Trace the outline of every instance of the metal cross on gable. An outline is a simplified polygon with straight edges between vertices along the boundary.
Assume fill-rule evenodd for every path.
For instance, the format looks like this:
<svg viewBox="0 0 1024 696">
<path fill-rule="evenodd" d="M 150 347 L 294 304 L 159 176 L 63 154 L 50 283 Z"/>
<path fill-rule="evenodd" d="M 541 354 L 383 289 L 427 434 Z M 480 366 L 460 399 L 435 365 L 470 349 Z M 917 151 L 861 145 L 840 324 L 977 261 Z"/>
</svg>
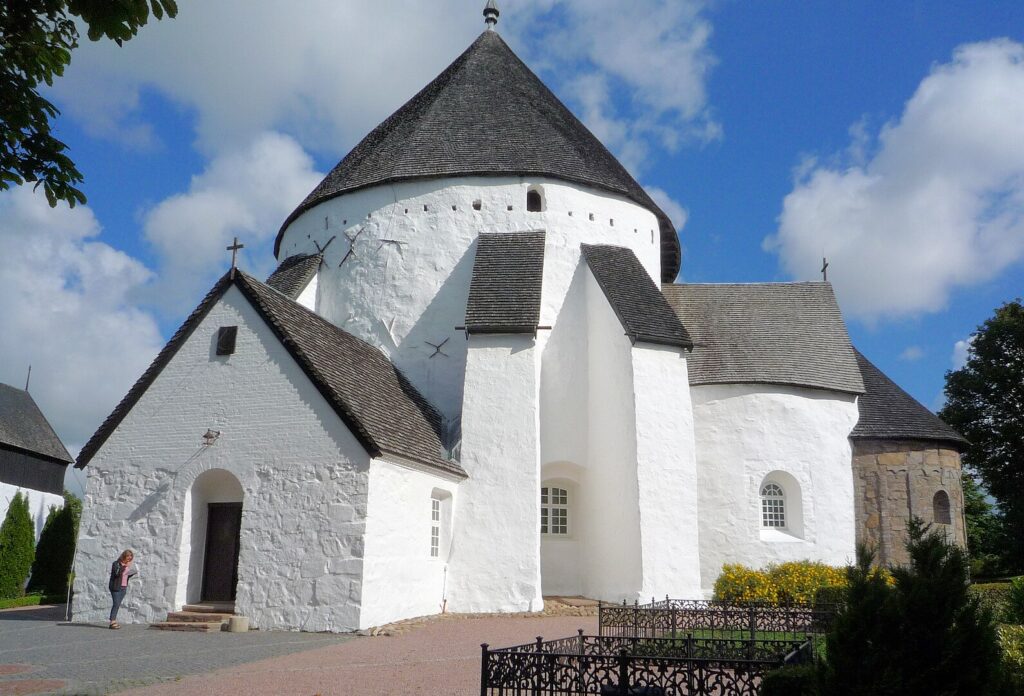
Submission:
<svg viewBox="0 0 1024 696">
<path fill-rule="evenodd" d="M 233 244 L 227 247 L 226 250 L 231 251 L 232 255 L 230 278 L 234 279 L 236 270 L 237 256 L 237 252 L 245 246 L 239 243 L 237 236 L 233 239 Z"/>
<path fill-rule="evenodd" d="M 827 270 L 830 264 L 827 261 L 826 257 L 823 256 L 823 261 L 821 271 L 823 277 L 823 281 L 827 282 Z"/>
<path fill-rule="evenodd" d="M 447 337 L 437 345 L 429 341 L 425 341 L 423 342 L 435 349 L 434 352 L 427 358 L 432 358 L 439 354 L 445 357 L 451 357 L 446 353 L 444 353 L 442 349 L 445 344 L 450 340 L 450 337 Z"/>
</svg>

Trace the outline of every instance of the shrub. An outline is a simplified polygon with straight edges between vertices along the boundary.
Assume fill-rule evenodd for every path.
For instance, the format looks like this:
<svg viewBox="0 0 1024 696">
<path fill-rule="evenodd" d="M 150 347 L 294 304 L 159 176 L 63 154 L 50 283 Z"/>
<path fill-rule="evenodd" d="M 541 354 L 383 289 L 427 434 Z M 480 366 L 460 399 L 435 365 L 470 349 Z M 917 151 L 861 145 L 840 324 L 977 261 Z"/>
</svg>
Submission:
<svg viewBox="0 0 1024 696">
<path fill-rule="evenodd" d="M 1020 576 L 1010 581 L 1007 599 L 1007 606 L 1006 617 L 1009 622 L 1015 624 L 1024 624 L 1024 576 Z"/>
<path fill-rule="evenodd" d="M 52 507 L 45 523 L 37 546 L 31 575 L 27 589 L 28 592 L 38 591 L 48 594 L 65 594 L 67 591 L 77 535 L 78 519 L 76 512 L 80 510 L 80 501 L 70 493 L 64 493 L 65 505 L 59 509 Z"/>
<path fill-rule="evenodd" d="M 34 528 L 29 511 L 29 504 L 27 496 L 18 491 L 12 500 L 0 529 L 0 598 L 11 598 L 21 596 L 34 558 Z"/>
<path fill-rule="evenodd" d="M 890 586 L 881 574 L 871 572 L 872 554 L 863 548 L 858 549 L 857 565 L 849 570 L 849 597 L 827 638 L 827 658 L 822 667 L 821 692 L 836 696 L 892 696 L 907 694 L 994 694 L 999 692 L 1001 655 L 992 616 L 968 590 L 968 560 L 963 550 L 948 543 L 939 532 L 926 532 L 922 523 L 915 519 L 910 523 L 908 548 L 911 566 L 892 570 L 895 586 Z"/>
<path fill-rule="evenodd" d="M 778 592 L 776 587 L 768 573 L 751 569 L 739 564 L 725 564 L 720 575 L 716 580 L 714 587 L 714 599 L 734 603 L 778 603 Z"/>
<path fill-rule="evenodd" d="M 804 665 L 788 666 L 768 672 L 764 675 L 760 690 L 760 696 L 817 696 L 817 674 L 813 664 Z"/>
<path fill-rule="evenodd" d="M 1010 615 L 1010 583 L 986 583 L 972 585 L 970 589 L 972 595 L 978 598 L 982 606 L 990 610 L 996 621 L 1011 622 Z"/>
<path fill-rule="evenodd" d="M 1019 694 L 1024 692 L 1024 626 L 1015 626 L 1005 625 L 1000 627 L 998 631 L 1002 654 L 1002 661 L 1003 671 L 1010 688 L 1008 692 Z"/>
<path fill-rule="evenodd" d="M 819 589 L 829 587 L 843 587 L 846 583 L 845 570 L 820 563 L 807 561 L 789 562 L 769 568 L 768 574 L 777 589 L 778 601 L 782 603 L 812 603 Z"/>
</svg>

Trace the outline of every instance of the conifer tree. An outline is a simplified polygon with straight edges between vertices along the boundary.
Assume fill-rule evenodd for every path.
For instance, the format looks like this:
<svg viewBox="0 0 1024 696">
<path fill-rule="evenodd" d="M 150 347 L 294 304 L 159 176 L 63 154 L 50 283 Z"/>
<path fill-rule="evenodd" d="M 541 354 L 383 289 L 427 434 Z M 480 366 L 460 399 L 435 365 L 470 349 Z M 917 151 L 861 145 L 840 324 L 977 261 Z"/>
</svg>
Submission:
<svg viewBox="0 0 1024 696">
<path fill-rule="evenodd" d="M 37 546 L 27 591 L 51 595 L 62 595 L 66 593 L 72 565 L 76 540 L 81 502 L 72 494 L 64 492 L 65 504 L 62 508 L 51 507 Z"/>
<path fill-rule="evenodd" d="M 909 531 L 910 566 L 891 569 L 895 582 L 891 588 L 880 575 L 871 572 L 871 554 L 860 548 L 857 565 L 849 571 L 849 598 L 827 639 L 827 660 L 822 666 L 820 692 L 836 696 L 893 696 L 911 694 L 975 695 L 1000 693 L 1000 653 L 992 613 L 980 606 L 978 599 L 969 594 L 968 559 L 962 549 L 947 542 L 939 532 L 927 530 L 920 520 L 913 519 Z"/>
<path fill-rule="evenodd" d="M 12 500 L 0 529 L 0 598 L 12 598 L 21 596 L 34 559 L 34 527 L 30 516 L 28 497 L 18 491 Z"/>
</svg>

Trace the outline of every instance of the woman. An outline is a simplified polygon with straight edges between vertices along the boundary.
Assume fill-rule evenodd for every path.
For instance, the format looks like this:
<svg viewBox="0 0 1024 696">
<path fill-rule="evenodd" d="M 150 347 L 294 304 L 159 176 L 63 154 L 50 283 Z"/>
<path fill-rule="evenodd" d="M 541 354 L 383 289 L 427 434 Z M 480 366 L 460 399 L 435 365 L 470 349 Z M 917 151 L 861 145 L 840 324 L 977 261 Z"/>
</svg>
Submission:
<svg viewBox="0 0 1024 696">
<path fill-rule="evenodd" d="M 129 549 L 122 552 L 119 558 L 112 563 L 109 586 L 112 597 L 112 607 L 109 619 L 109 629 L 121 629 L 116 620 L 118 611 L 127 591 L 129 578 L 137 574 L 137 569 L 134 564 L 134 556 L 133 551 Z"/>
</svg>

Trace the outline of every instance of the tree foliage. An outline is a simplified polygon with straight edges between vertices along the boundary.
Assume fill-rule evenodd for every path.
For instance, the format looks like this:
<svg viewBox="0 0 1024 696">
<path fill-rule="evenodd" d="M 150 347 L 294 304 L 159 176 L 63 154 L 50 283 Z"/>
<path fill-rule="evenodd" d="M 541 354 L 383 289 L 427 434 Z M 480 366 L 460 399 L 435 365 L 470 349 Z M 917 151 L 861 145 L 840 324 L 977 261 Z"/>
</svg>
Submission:
<svg viewBox="0 0 1024 696">
<path fill-rule="evenodd" d="M 176 0 L 4 0 L 0 5 L 0 191 L 28 182 L 42 187 L 50 206 L 64 200 L 71 206 L 86 201 L 85 195 L 75 186 L 83 181 L 82 175 L 66 153 L 67 147 L 53 135 L 51 122 L 59 113 L 58 109 L 38 92 L 43 85 L 51 86 L 55 78 L 62 75 L 79 40 L 78 20 L 88 27 L 87 34 L 90 40 L 111 39 L 120 45 L 135 36 L 151 14 L 158 19 L 177 14 Z"/>
<path fill-rule="evenodd" d="M 909 528 L 909 567 L 893 568 L 894 587 L 871 571 L 872 554 L 863 548 L 858 549 L 857 565 L 850 569 L 848 600 L 827 637 L 827 661 L 822 665 L 820 693 L 835 696 L 893 696 L 909 694 L 944 694 L 951 695 L 998 694 L 1001 688 L 1000 649 L 991 612 L 981 607 L 978 599 L 969 594 L 968 559 L 962 549 L 949 543 L 938 531 L 929 531 L 915 518 Z"/>
<path fill-rule="evenodd" d="M 962 457 L 966 467 L 979 474 L 988 491 L 998 502 L 1005 530 L 1006 543 L 1002 550 L 1009 571 L 1024 571 L 1024 307 L 1019 299 L 1003 305 L 974 332 L 968 359 L 963 368 L 946 374 L 946 404 L 939 415 L 969 440 L 971 444 Z"/>
<path fill-rule="evenodd" d="M 51 507 L 36 547 L 35 556 L 27 591 L 32 592 L 39 592 L 46 595 L 62 595 L 67 592 L 74 555 L 81 509 L 81 501 L 71 493 L 64 492 L 65 505 L 61 508 Z"/>
<path fill-rule="evenodd" d="M 21 596 L 33 562 L 35 543 L 34 526 L 30 514 L 28 497 L 19 490 L 11 501 L 0 529 L 0 599 L 12 598 Z"/>
</svg>

